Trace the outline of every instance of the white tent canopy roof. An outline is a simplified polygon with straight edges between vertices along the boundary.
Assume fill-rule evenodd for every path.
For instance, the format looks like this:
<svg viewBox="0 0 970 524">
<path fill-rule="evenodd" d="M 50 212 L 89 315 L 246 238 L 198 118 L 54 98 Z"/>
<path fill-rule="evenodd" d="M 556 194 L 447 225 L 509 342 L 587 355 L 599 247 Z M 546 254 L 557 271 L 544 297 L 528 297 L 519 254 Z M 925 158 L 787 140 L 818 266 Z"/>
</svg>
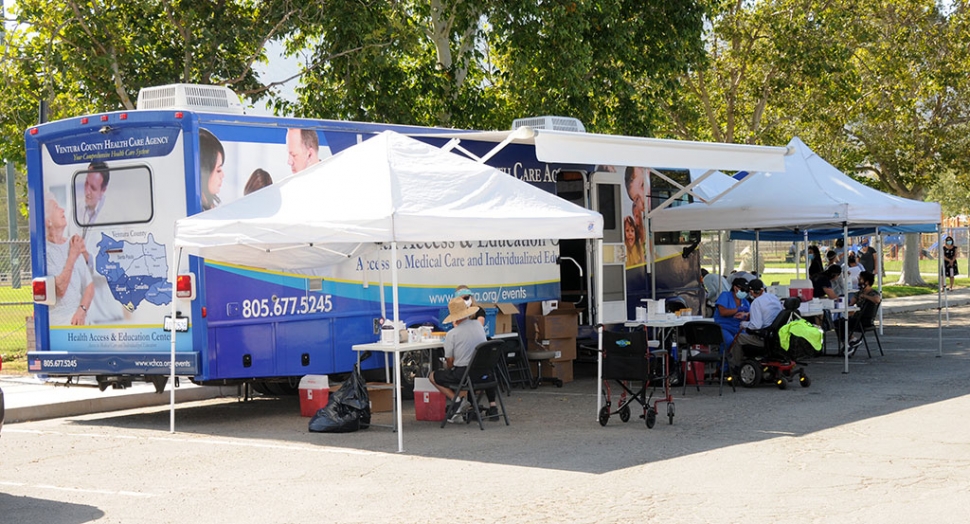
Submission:
<svg viewBox="0 0 970 524">
<path fill-rule="evenodd" d="M 233 202 L 177 221 L 175 244 L 200 257 L 271 269 L 302 269 L 332 265 L 379 243 L 436 241 L 595 238 L 602 237 L 602 216 L 492 168 L 388 130 L 312 167 Z"/>
<path fill-rule="evenodd" d="M 696 203 L 663 210 L 652 216 L 651 227 L 652 231 L 723 230 L 793 228 L 810 229 L 865 225 L 934 224 L 940 222 L 941 210 L 939 203 L 915 201 L 883 193 L 851 179 L 809 149 L 797 136 L 788 145 L 795 153 L 785 157 L 785 173 L 760 172 L 751 176 L 740 186 L 729 192 L 712 204 Z"/>
</svg>

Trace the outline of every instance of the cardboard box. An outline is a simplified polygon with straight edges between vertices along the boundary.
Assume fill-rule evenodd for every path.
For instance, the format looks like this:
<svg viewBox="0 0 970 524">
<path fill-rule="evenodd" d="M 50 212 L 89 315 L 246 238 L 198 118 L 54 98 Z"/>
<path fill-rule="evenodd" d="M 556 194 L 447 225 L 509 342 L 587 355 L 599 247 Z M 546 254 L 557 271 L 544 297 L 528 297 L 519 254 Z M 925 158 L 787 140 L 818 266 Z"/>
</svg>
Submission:
<svg viewBox="0 0 970 524">
<path fill-rule="evenodd" d="M 568 383 L 574 381 L 573 368 L 573 361 L 558 361 L 556 362 L 542 362 L 542 377 L 557 378 L 564 383 Z M 532 369 L 533 377 L 538 373 L 538 367 L 536 362 L 530 362 Z"/>
<path fill-rule="evenodd" d="M 537 343 L 534 339 L 529 341 L 528 350 L 533 351 L 552 351 L 556 352 L 556 356 L 550 360 L 555 361 L 572 361 L 576 359 L 577 353 L 577 345 L 576 338 L 567 338 L 563 339 L 553 339 L 541 340 Z"/>
<path fill-rule="evenodd" d="M 529 340 L 542 339 L 575 338 L 578 334 L 578 312 L 571 303 L 560 303 L 557 309 L 550 311 L 548 315 L 542 315 L 542 302 L 534 302 L 527 304 L 526 315 L 526 332 Z"/>
<path fill-rule="evenodd" d="M 433 386 L 428 378 L 416 377 L 414 388 L 414 399 L 416 419 L 420 421 L 440 421 L 444 420 L 446 411 L 446 399 L 444 395 Z"/>
<path fill-rule="evenodd" d="M 514 322 L 514 315 L 519 314 L 519 309 L 514 304 L 508 303 L 500 303 L 496 304 L 481 304 L 488 311 L 494 308 L 494 328 L 490 331 L 489 335 L 509 333 L 513 332 Z"/>
<path fill-rule="evenodd" d="M 301 380 L 299 384 L 300 410 L 302 417 L 312 417 L 320 409 L 326 407 L 329 397 L 329 387 L 328 376 L 324 375 L 305 375 Z"/>
<path fill-rule="evenodd" d="M 389 383 L 373 382 L 366 383 L 366 385 L 371 406 L 371 413 L 390 412 L 393 410 L 393 401 L 394 385 Z"/>
</svg>

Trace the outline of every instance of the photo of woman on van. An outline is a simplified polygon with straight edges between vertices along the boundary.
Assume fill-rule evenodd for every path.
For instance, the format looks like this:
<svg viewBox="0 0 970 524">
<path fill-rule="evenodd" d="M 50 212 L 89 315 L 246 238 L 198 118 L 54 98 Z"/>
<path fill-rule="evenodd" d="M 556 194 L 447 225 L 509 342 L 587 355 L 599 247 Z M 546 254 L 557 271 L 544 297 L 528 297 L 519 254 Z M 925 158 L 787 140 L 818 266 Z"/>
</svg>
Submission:
<svg viewBox="0 0 970 524">
<path fill-rule="evenodd" d="M 201 181 L 201 206 L 204 211 L 216 207 L 221 201 L 218 194 L 221 189 L 225 174 L 223 170 L 225 159 L 225 151 L 220 141 L 209 131 L 205 129 L 199 129 L 199 145 Z"/>
</svg>

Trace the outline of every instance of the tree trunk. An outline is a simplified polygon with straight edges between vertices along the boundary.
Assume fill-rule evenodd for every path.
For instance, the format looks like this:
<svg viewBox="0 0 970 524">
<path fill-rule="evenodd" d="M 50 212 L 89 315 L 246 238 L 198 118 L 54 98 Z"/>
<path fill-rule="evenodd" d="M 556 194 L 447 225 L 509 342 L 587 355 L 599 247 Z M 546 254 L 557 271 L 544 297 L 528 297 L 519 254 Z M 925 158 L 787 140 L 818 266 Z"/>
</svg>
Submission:
<svg viewBox="0 0 970 524">
<path fill-rule="evenodd" d="M 922 278 L 920 273 L 919 264 L 921 249 L 919 233 L 911 233 L 905 235 L 905 246 L 902 271 L 899 279 L 897 285 L 923 286 L 927 284 Z"/>
</svg>

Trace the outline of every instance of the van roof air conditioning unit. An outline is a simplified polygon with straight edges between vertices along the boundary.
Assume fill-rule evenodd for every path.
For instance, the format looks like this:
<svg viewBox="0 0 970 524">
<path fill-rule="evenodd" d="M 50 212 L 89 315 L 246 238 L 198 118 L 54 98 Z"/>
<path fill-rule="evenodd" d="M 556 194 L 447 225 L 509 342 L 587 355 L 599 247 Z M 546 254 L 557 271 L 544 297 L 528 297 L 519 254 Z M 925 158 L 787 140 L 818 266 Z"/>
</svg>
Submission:
<svg viewBox="0 0 970 524">
<path fill-rule="evenodd" d="M 571 117 L 551 116 L 540 116 L 536 117 L 521 118 L 513 120 L 512 130 L 525 126 L 540 130 L 542 129 L 558 131 L 585 132 L 585 128 L 580 120 Z"/>
<path fill-rule="evenodd" d="M 223 86 L 200 85 L 192 84 L 173 84 L 161 86 L 147 87 L 140 90 L 136 108 L 140 110 L 175 109 L 217 113 L 244 114 L 244 108 L 238 96 L 230 88 Z"/>
</svg>

